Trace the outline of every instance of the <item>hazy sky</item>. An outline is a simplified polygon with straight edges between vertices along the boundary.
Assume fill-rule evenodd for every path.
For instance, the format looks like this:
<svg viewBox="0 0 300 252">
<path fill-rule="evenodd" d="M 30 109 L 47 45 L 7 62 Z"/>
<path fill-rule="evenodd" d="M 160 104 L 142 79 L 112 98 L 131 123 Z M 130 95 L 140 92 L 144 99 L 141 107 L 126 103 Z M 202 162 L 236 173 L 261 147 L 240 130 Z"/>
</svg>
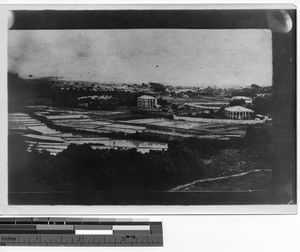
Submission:
<svg viewBox="0 0 300 252">
<path fill-rule="evenodd" d="M 267 30 L 209 30 L 167 29 L 135 29 L 131 30 L 10 30 L 8 37 L 8 62 L 9 70 L 19 73 L 23 78 L 31 74 L 36 77 L 59 76 L 67 80 L 82 80 L 112 83 L 137 83 L 160 82 L 166 84 L 187 86 L 196 85 L 203 87 L 207 86 L 234 87 L 247 86 L 253 83 L 263 86 L 272 85 L 272 53 L 271 32 Z"/>
</svg>

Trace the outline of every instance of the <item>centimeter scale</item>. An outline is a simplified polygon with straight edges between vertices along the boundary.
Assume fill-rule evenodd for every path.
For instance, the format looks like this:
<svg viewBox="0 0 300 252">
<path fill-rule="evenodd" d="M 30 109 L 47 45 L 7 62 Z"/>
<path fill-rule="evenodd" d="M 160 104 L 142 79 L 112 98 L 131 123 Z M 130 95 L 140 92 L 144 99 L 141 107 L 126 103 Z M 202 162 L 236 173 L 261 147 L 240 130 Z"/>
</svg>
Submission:
<svg viewBox="0 0 300 252">
<path fill-rule="evenodd" d="M 110 218 L 70 218 L 42 217 L 34 218 L 30 217 L 22 218 L 17 217 L 15 218 L 0 218 L 0 245 L 3 246 L 163 246 L 162 223 L 157 221 L 151 221 L 148 219 L 134 219 L 124 218 L 120 219 Z"/>
</svg>

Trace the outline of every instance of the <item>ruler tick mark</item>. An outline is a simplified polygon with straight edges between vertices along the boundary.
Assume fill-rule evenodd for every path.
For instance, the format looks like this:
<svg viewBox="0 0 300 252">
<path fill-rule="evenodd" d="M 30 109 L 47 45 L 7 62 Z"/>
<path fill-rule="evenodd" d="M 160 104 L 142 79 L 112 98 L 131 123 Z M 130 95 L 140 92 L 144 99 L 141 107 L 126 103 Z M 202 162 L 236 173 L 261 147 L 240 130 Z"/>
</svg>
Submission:
<svg viewBox="0 0 300 252">
<path fill-rule="evenodd" d="M 2 241 L 0 245 L 15 246 L 23 245 L 32 246 L 40 245 L 49 246 L 65 245 L 72 246 L 100 246 L 103 244 L 106 246 L 162 246 L 162 234 L 158 235 L 152 230 L 151 226 L 147 233 L 144 231 L 140 232 L 136 231 L 131 227 L 127 230 L 113 230 L 112 234 L 108 235 L 92 235 L 95 230 L 106 230 L 118 225 L 125 226 L 130 224 L 126 223 L 126 224 L 118 222 L 114 223 L 112 220 L 106 221 L 102 225 L 95 221 L 93 223 L 85 222 L 79 219 L 77 222 L 75 217 L 69 222 L 60 218 L 56 220 L 55 218 L 51 219 L 41 218 L 30 218 L 30 221 L 17 219 L 15 221 L 11 221 L 12 225 L 31 225 L 37 228 L 35 229 L 25 229 L 25 227 L 19 230 L 26 230 L 26 232 L 22 234 L 15 231 L 15 226 L 12 233 L 4 234 L 0 226 L 3 236 L 0 232 L 0 241 Z M 71 225 L 71 223 L 78 223 L 78 229 L 81 225 L 84 230 L 89 230 L 86 235 L 82 235 L 76 234 L 75 225 Z M 157 222 L 155 222 L 156 230 L 159 226 Z M 9 237 L 10 240 L 5 241 L 3 238 Z M 11 231 L 6 227 L 5 231 Z M 70 230 L 72 226 L 74 230 Z M 134 221 L 132 224 L 135 226 Z"/>
</svg>

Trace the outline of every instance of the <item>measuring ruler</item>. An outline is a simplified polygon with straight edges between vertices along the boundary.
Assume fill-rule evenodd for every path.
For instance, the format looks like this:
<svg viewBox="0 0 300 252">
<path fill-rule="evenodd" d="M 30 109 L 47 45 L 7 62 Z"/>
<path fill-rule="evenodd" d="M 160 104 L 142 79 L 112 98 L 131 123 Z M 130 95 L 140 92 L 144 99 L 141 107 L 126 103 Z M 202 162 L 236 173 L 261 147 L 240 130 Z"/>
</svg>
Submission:
<svg viewBox="0 0 300 252">
<path fill-rule="evenodd" d="M 162 226 L 162 222 L 154 221 L 147 219 L 138 219 L 124 218 L 120 219 L 110 218 L 70 218 L 42 217 L 34 218 L 30 217 L 22 218 L 17 217 L 15 218 L 0 218 L 0 246 L 163 246 Z"/>
</svg>

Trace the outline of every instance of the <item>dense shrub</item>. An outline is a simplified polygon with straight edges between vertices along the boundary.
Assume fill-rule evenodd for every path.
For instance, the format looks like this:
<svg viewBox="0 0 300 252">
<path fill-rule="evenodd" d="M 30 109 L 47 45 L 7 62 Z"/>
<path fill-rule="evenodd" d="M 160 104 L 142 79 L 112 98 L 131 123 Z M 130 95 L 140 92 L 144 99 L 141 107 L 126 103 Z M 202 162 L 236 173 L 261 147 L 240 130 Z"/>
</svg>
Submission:
<svg viewBox="0 0 300 252">
<path fill-rule="evenodd" d="M 10 165 L 16 167 L 22 166 L 22 170 L 27 172 L 22 174 L 22 177 L 18 177 L 20 173 L 17 173 L 17 180 L 21 180 L 25 183 L 26 190 L 32 191 L 36 190 L 49 191 L 70 191 L 95 190 L 99 191 L 114 190 L 136 190 L 140 191 L 149 190 L 154 191 L 167 189 L 171 186 L 193 180 L 204 175 L 205 171 L 203 162 L 197 151 L 184 146 L 182 142 L 173 141 L 169 146 L 168 151 L 151 151 L 145 154 L 137 152 L 136 149 L 125 150 L 121 149 L 117 150 L 94 150 L 88 145 L 76 145 L 72 144 L 65 150 L 55 156 L 51 155 L 47 152 L 39 153 L 33 149 L 31 153 L 27 153 L 23 149 L 23 156 L 17 161 L 12 158 L 14 150 L 10 150 Z"/>
<path fill-rule="evenodd" d="M 149 153 L 143 154 L 134 149 L 125 150 L 121 149 L 113 150 L 115 149 L 97 150 L 93 149 L 88 145 L 78 145 L 72 144 L 65 150 L 55 156 L 46 151 L 40 153 L 33 148 L 30 153 L 26 152 L 26 146 L 23 140 L 15 136 L 9 138 L 9 171 L 10 191 L 109 191 L 113 190 L 120 191 L 157 191 L 166 190 L 177 185 L 182 184 L 202 178 L 209 174 L 204 164 L 203 159 L 210 158 L 220 150 L 230 148 L 240 149 L 246 147 L 249 140 L 254 138 L 251 134 L 251 129 L 247 129 L 246 139 L 232 139 L 225 141 L 214 139 L 206 139 L 188 138 L 180 141 L 176 140 L 168 141 L 168 150 L 162 151 L 150 151 Z M 254 139 L 263 139 L 262 136 L 255 135 Z M 264 138 L 264 142 L 269 140 L 269 136 Z M 267 132 L 262 132 L 265 136 Z"/>
</svg>

